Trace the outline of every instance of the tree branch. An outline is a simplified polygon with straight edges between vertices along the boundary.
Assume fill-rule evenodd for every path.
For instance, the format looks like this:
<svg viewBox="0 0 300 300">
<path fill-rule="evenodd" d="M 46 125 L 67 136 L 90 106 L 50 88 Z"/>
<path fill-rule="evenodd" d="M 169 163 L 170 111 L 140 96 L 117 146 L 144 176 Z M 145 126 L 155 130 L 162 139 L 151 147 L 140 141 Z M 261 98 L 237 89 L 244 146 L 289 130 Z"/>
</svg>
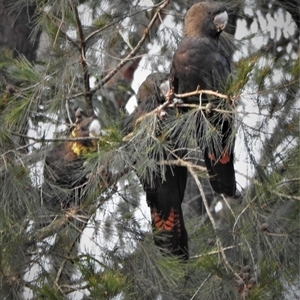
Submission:
<svg viewBox="0 0 300 300">
<path fill-rule="evenodd" d="M 74 0 L 71 1 L 71 6 L 74 12 L 75 17 L 77 25 L 77 32 L 79 39 L 80 63 L 82 67 L 85 90 L 84 94 L 87 108 L 87 115 L 89 116 L 93 116 L 94 114 L 92 99 L 92 95 L 90 85 L 90 76 L 88 70 L 88 66 L 86 60 L 86 43 L 83 32 L 82 27 L 77 8 L 77 6 Z"/>
<path fill-rule="evenodd" d="M 134 48 L 125 58 L 121 60 L 119 64 L 101 80 L 91 89 L 90 88 L 89 94 L 92 95 L 103 86 L 121 69 L 128 61 L 132 60 L 146 40 L 150 31 L 152 27 L 155 23 L 159 16 L 161 11 L 170 3 L 170 0 L 165 0 L 162 5 L 158 8 L 154 15 L 149 24 L 144 31 L 144 33 L 142 37 Z M 79 93 L 74 95 L 69 98 L 81 97 L 79 96 L 85 96 L 87 92 L 81 92 Z"/>
<path fill-rule="evenodd" d="M 195 166 L 192 164 L 179 158 L 180 157 L 176 157 L 181 165 L 186 167 L 193 178 L 198 188 L 203 201 L 203 203 L 214 230 L 216 234 L 216 239 L 217 245 L 226 266 L 234 275 L 237 279 L 241 279 L 241 277 L 235 272 L 233 268 L 228 261 L 225 252 L 226 247 L 223 247 L 222 243 L 218 235 L 217 234 L 217 226 L 209 207 L 203 187 L 195 171 L 194 170 Z"/>
<path fill-rule="evenodd" d="M 176 104 L 171 102 L 167 96 L 167 100 L 162 104 L 157 107 L 153 110 L 149 112 L 144 114 L 141 116 L 136 120 L 135 125 L 136 126 L 140 123 L 146 118 L 153 115 L 159 114 L 164 108 L 169 107 L 182 107 L 197 108 L 203 110 L 208 110 L 207 106 L 205 106 L 194 104 L 186 104 L 176 103 Z M 219 97 L 219 98 L 228 99 L 226 95 L 216 92 L 209 90 L 199 90 L 197 89 L 196 91 L 188 93 L 182 94 L 175 94 L 176 99 L 177 98 L 183 98 L 188 97 L 194 95 L 206 94 L 213 95 Z M 214 111 L 220 113 L 226 113 L 235 114 L 238 112 L 235 110 L 227 110 L 215 108 L 210 108 L 211 111 Z M 123 138 L 123 141 L 128 141 L 132 138 L 133 134 L 133 132 L 131 132 Z"/>
<path fill-rule="evenodd" d="M 219 98 L 225 99 L 227 100 L 229 99 L 228 96 L 225 95 L 217 92 L 218 91 L 206 90 L 200 90 L 198 85 L 196 90 L 192 92 L 181 94 L 175 94 L 173 95 L 177 98 L 184 98 L 197 95 L 204 94 L 215 96 Z"/>
</svg>

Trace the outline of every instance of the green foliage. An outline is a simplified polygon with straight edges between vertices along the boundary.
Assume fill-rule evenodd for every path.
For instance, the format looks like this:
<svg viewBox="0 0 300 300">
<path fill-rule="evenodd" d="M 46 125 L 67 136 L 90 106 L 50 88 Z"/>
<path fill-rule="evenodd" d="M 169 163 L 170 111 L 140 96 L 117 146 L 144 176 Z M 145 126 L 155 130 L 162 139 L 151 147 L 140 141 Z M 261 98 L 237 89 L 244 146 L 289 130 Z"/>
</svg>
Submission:
<svg viewBox="0 0 300 300">
<path fill-rule="evenodd" d="M 239 199 L 226 199 L 213 193 L 203 185 L 207 175 L 196 162 L 201 154 L 195 143 L 196 125 L 201 117 L 201 128 L 207 133 L 203 138 L 203 144 L 212 139 L 219 140 L 218 133 L 204 117 L 201 108 L 192 106 L 183 113 L 176 108 L 166 108 L 168 120 L 159 121 L 155 112 L 139 118 L 131 133 L 123 140 L 122 124 L 127 115 L 123 108 L 136 89 L 132 82 L 136 64 L 146 73 L 159 70 L 168 71 L 174 50 L 181 39 L 184 13 L 193 1 L 172 1 L 163 11 L 149 32 L 145 42 L 126 64 L 116 68 L 146 34 L 145 30 L 160 4 L 147 8 L 141 1 L 21 1 L 14 2 L 12 8 L 18 9 L 31 3 L 36 4 L 35 32 L 42 30 L 48 42 L 42 40 L 39 61 L 32 63 L 22 56 L 14 58 L 9 50 L 1 50 L 0 61 L 1 76 L 0 97 L 0 257 L 0 299 L 68 299 L 76 298 L 89 299 L 247 299 L 289 299 L 288 290 L 299 289 L 300 202 L 299 153 L 299 81 L 300 69 L 296 21 L 290 20 L 296 30 L 284 34 L 277 27 L 278 35 L 262 29 L 262 17 L 281 16 L 288 18 L 289 4 L 281 7 L 272 0 L 266 8 L 259 0 L 250 5 L 226 1 L 241 26 L 250 30 L 235 51 L 238 55 L 234 62 L 233 73 L 224 91 L 234 103 L 236 118 L 236 164 L 247 162 L 247 168 L 237 168 L 237 174 L 242 174 Z M 150 231 L 149 212 L 138 176 L 151 182 L 154 172 L 163 172 L 167 163 L 183 163 L 175 159 L 178 154 L 172 151 L 174 144 L 180 149 L 188 150 L 184 160 L 198 175 L 206 198 L 200 197 L 199 187 L 188 189 L 185 205 L 190 207 L 196 217 L 186 219 L 189 234 L 190 260 L 184 263 L 160 251 L 153 243 L 153 235 Z M 84 164 L 75 172 L 79 177 L 88 179 L 81 194 L 77 188 L 55 187 L 49 192 L 44 190 L 43 170 L 46 153 L 66 138 L 75 121 L 75 111 L 79 107 L 87 111 L 92 108 L 95 115 L 102 123 L 102 132 L 97 144 L 97 151 L 83 156 Z M 62 199 L 74 192 L 78 204 L 66 208 L 51 202 L 49 206 L 42 202 L 49 196 L 60 195 Z M 211 205 L 211 217 L 194 210 L 192 199 L 210 203 L 222 202 L 223 209 L 217 213 Z M 256 45 L 255 37 L 264 37 L 262 46 Z M 134 77 L 140 85 L 142 79 L 138 75 Z M 229 110 L 228 103 L 224 101 L 224 109 Z M 232 114 L 224 111 L 224 119 Z M 105 78 L 114 69 L 114 76 Z M 248 272 L 241 272 L 248 265 Z"/>
<path fill-rule="evenodd" d="M 227 94 L 229 95 L 236 96 L 240 95 L 243 91 L 250 78 L 251 78 L 252 72 L 257 63 L 259 57 L 255 55 L 249 57 L 240 59 L 237 63 L 234 70 L 234 75 L 232 79 L 231 77 L 230 86 L 228 87 Z"/>
</svg>

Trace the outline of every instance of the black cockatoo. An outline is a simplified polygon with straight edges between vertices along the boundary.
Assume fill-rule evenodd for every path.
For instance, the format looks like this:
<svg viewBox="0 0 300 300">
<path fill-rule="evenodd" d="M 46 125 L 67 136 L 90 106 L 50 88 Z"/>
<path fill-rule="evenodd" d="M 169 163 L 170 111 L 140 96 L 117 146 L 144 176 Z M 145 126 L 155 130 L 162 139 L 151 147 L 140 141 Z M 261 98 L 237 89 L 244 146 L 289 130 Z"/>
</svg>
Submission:
<svg viewBox="0 0 300 300">
<path fill-rule="evenodd" d="M 173 57 L 170 75 L 170 88 L 173 89 L 175 94 L 181 94 L 196 91 L 197 87 L 203 90 L 210 90 L 222 92 L 231 72 L 231 54 L 228 46 L 220 35 L 226 26 L 228 19 L 226 7 L 222 4 L 215 2 L 200 2 L 192 6 L 188 11 L 185 18 L 184 27 L 184 32 L 185 36 L 175 52 Z M 197 126 L 197 143 L 204 152 L 204 159 L 210 178 L 211 187 L 218 193 L 223 193 L 229 196 L 234 196 L 236 191 L 233 150 L 234 146 L 234 138 L 232 133 L 233 119 L 232 115 L 219 113 L 208 110 L 208 112 L 199 113 L 199 118 Z M 227 109 L 230 105 L 220 99 L 213 99 L 204 94 L 201 96 L 202 105 L 206 104 L 209 108 L 213 104 L 217 108 Z M 187 103 L 199 103 L 199 97 L 191 97 L 182 99 Z"/>
<path fill-rule="evenodd" d="M 165 98 L 164 93 L 161 88 L 162 88 L 164 84 L 168 79 L 168 74 L 160 72 L 151 73 L 140 86 L 138 90 L 136 98 L 137 98 L 137 106 L 133 113 L 125 120 L 124 125 L 124 133 L 126 134 L 134 130 L 135 124 L 139 117 L 140 117 L 146 113 L 150 112 L 160 105 L 165 102 Z"/>
<path fill-rule="evenodd" d="M 186 183 L 187 171 L 185 167 L 166 165 L 164 171 L 158 166 L 157 171 L 152 173 L 151 179 L 140 176 L 141 181 L 146 194 L 146 199 L 151 212 L 152 225 L 154 236 L 154 242 L 161 250 L 179 256 L 184 259 L 188 259 L 188 241 L 187 232 L 185 228 L 182 211 L 181 204 L 183 200 Z M 141 85 L 138 90 L 137 97 L 138 106 L 129 118 L 125 125 L 125 132 L 127 133 L 134 129 L 137 119 L 143 115 L 153 110 L 165 102 L 165 98 L 164 93 L 161 89 L 161 84 L 168 80 L 168 74 L 160 73 L 151 73 Z M 166 112 L 158 112 L 158 124 L 167 122 L 173 111 L 166 108 Z M 163 156 L 163 160 L 174 159 L 171 154 L 164 151 Z M 161 134 L 158 128 L 157 137 Z M 159 164 L 158 158 L 154 157 L 149 157 L 156 159 Z"/>
<path fill-rule="evenodd" d="M 45 159 L 43 193 L 45 202 L 55 210 L 58 208 L 67 208 L 71 205 L 75 205 L 80 203 L 80 199 L 81 193 L 80 188 L 87 180 L 86 175 L 81 171 L 84 163 L 84 154 L 96 151 L 97 149 L 97 141 L 91 139 L 83 140 L 73 141 L 65 141 L 55 146 L 47 155 Z M 70 138 L 96 137 L 100 135 L 101 128 L 100 121 L 93 117 L 86 117 L 82 109 L 78 109 L 75 114 L 76 119 L 75 126 L 71 129 Z"/>
</svg>

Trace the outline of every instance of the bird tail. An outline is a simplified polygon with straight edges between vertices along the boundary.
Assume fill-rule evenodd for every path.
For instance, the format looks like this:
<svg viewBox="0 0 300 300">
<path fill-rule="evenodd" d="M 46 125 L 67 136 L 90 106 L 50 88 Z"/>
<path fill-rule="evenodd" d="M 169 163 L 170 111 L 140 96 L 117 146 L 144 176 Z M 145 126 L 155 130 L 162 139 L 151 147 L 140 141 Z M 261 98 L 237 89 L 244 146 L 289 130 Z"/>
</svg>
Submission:
<svg viewBox="0 0 300 300">
<path fill-rule="evenodd" d="M 154 184 L 152 187 L 143 185 L 146 191 L 147 202 L 150 207 L 151 212 L 152 226 L 154 237 L 154 242 L 163 252 L 172 254 L 178 256 L 184 260 L 188 259 L 188 237 L 184 222 L 181 204 L 183 199 L 187 173 L 186 168 L 180 167 L 173 167 L 175 168 L 166 167 L 165 181 L 162 182 L 161 176 L 154 179 Z"/>
<path fill-rule="evenodd" d="M 152 227 L 154 235 L 154 239 L 155 245 L 159 247 L 163 252 L 167 252 L 180 257 L 184 260 L 188 260 L 188 238 L 187 233 L 182 216 L 182 210 L 171 207 L 170 210 L 169 216 L 166 217 L 159 212 L 154 207 L 151 211 Z"/>
</svg>

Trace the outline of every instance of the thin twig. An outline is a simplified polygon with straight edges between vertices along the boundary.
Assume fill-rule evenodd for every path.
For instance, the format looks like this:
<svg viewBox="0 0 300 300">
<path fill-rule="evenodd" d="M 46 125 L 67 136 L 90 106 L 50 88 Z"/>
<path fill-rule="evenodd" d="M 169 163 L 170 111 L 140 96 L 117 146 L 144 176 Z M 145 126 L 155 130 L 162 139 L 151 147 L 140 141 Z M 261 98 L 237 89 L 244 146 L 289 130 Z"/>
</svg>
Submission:
<svg viewBox="0 0 300 300">
<path fill-rule="evenodd" d="M 193 171 L 191 168 L 188 168 L 189 171 L 196 182 L 197 187 L 198 186 L 203 202 L 207 212 L 209 218 L 212 224 L 215 233 L 217 233 L 217 227 L 211 212 L 210 212 L 209 208 L 202 185 L 197 176 Z M 219 236 L 216 236 L 216 241 L 217 247 L 218 247 L 224 262 L 227 268 L 233 273 L 236 278 L 241 279 L 237 272 L 235 272 L 233 268 L 230 264 L 225 253 L 223 245 Z M 191 172 L 192 170 L 192 174 Z"/>
<path fill-rule="evenodd" d="M 283 197 L 291 200 L 295 200 L 300 201 L 300 197 L 296 196 L 290 195 L 285 194 L 270 190 L 270 192 L 280 197 Z"/>
<path fill-rule="evenodd" d="M 90 140 L 98 140 L 109 145 L 114 145 L 114 143 L 108 141 L 100 137 L 89 137 L 91 136 L 86 137 L 82 137 L 70 138 L 71 137 L 63 138 L 47 138 L 41 137 L 43 138 L 38 138 L 21 134 L 13 132 L 9 132 L 13 135 L 21 137 L 25 137 L 34 141 L 37 143 L 50 142 L 63 142 L 68 141 L 72 142 Z M 31 143 L 30 145 L 32 145 Z"/>
<path fill-rule="evenodd" d="M 214 230 L 217 231 L 217 226 L 214 219 L 209 207 L 203 187 L 198 177 L 190 163 L 186 162 L 185 163 L 187 168 L 190 173 L 195 181 L 196 184 L 198 188 L 203 201 L 203 203 Z"/>
<path fill-rule="evenodd" d="M 207 110 L 207 106 L 204 106 L 196 104 L 191 104 L 179 103 L 173 104 L 175 103 L 171 103 L 167 106 L 170 107 L 175 107 L 182 108 L 180 107 L 192 108 L 196 108 L 200 110 Z M 210 108 L 210 111 L 214 111 L 220 113 L 222 113 L 235 114 L 239 112 L 235 110 L 227 110 L 215 108 Z"/>
<path fill-rule="evenodd" d="M 217 235 L 217 233 L 217 226 L 214 219 L 207 201 L 203 187 L 198 177 L 190 163 L 186 162 L 183 162 L 192 176 L 200 192 L 201 197 L 207 213 L 214 230 Z M 218 236 L 216 236 L 216 242 L 223 259 L 226 266 L 235 276 L 236 278 L 241 279 L 241 277 L 235 272 L 233 268 L 228 261 L 225 253 L 224 248 L 220 239 Z"/>
<path fill-rule="evenodd" d="M 177 98 L 184 98 L 198 95 L 203 94 L 205 94 L 215 96 L 219 98 L 226 99 L 227 101 L 228 97 L 228 96 L 225 95 L 217 92 L 218 91 L 206 90 L 200 90 L 198 86 L 197 89 L 195 91 L 187 93 L 181 94 L 174 94 L 174 97 Z"/>
<path fill-rule="evenodd" d="M 240 218 L 244 213 L 257 198 L 257 195 L 255 198 L 251 200 L 241 212 L 235 219 L 235 220 L 232 231 L 234 232 L 235 230 L 235 228 Z"/>
<path fill-rule="evenodd" d="M 94 87 L 91 91 L 91 93 L 94 93 L 113 77 L 116 74 L 120 68 L 124 66 L 127 62 L 133 58 L 144 43 L 152 27 L 155 23 L 161 11 L 169 4 L 170 0 L 166 0 L 157 10 L 154 15 L 149 24 L 144 31 L 144 33 L 142 37 L 133 50 L 123 59 L 121 61 L 117 66 Z"/>
<path fill-rule="evenodd" d="M 67 33 L 62 30 L 63 20 L 58 19 L 56 16 L 52 15 L 51 14 L 51 18 L 48 12 L 45 17 L 53 24 L 58 27 L 58 30 L 53 44 L 54 46 L 58 36 L 58 32 L 62 33 L 65 37 L 75 48 L 79 48 L 79 46 Z M 53 20 L 53 19 L 57 19 L 58 20 Z M 64 19 L 64 16 L 63 17 Z"/>
<path fill-rule="evenodd" d="M 211 274 L 209 274 L 201 284 L 194 294 L 190 300 L 193 300 L 196 296 L 197 294 L 203 286 L 211 276 Z"/>
<path fill-rule="evenodd" d="M 188 163 L 192 168 L 197 169 L 200 171 L 204 171 L 207 172 L 207 169 L 205 167 L 195 164 L 189 163 L 185 161 L 181 159 L 176 159 L 178 160 L 170 160 L 157 162 L 162 165 L 174 165 L 187 167 L 187 163 Z"/>
<path fill-rule="evenodd" d="M 208 256 L 209 255 L 220 254 L 220 250 L 214 250 L 203 254 L 192 256 L 191 259 L 195 259 Z M 223 248 L 224 251 L 233 249 L 237 247 L 238 246 L 242 246 L 242 243 L 241 243 L 237 245 L 234 245 L 226 247 Z"/>
<path fill-rule="evenodd" d="M 222 194 L 221 195 L 223 200 L 227 207 L 231 213 L 231 214 L 235 220 L 235 215 L 229 203 L 228 202 L 226 197 Z"/>
<path fill-rule="evenodd" d="M 126 18 L 130 18 L 136 15 L 146 11 L 150 9 L 149 8 L 145 8 L 145 9 L 140 10 L 132 13 L 128 15 L 127 14 L 120 18 L 113 21 L 102 27 L 98 29 L 97 29 L 88 35 L 85 40 L 87 42 L 91 39 L 96 35 L 100 33 L 110 27 L 118 23 Z M 150 8 L 154 8 L 159 7 L 160 3 L 154 5 Z"/>
<path fill-rule="evenodd" d="M 207 108 L 208 107 L 195 104 L 187 104 L 175 103 L 177 104 L 172 103 L 168 98 L 164 103 L 160 105 L 151 111 L 142 115 L 136 120 L 135 125 L 136 126 L 142 122 L 145 119 L 150 116 L 159 114 L 164 108 L 169 107 L 181 107 L 196 108 L 202 110 L 207 110 Z M 214 111 L 220 113 L 224 113 L 235 114 L 238 112 L 235 110 L 226 110 L 215 108 L 211 108 L 211 111 Z M 222 98 L 227 97 L 226 95 L 220 94 L 219 93 L 208 90 L 202 90 L 199 92 L 204 93 L 208 93 L 206 94 L 214 93 L 218 95 Z M 190 93 L 182 94 L 177 95 L 181 97 L 186 97 L 192 94 L 197 95 L 200 93 L 196 90 L 196 91 Z M 123 138 L 123 141 L 129 141 L 133 136 L 133 132 L 131 132 Z"/>
<path fill-rule="evenodd" d="M 142 37 L 139 41 L 135 47 L 125 58 L 121 60 L 119 64 L 101 80 L 91 89 L 90 89 L 89 93 L 92 95 L 93 94 L 98 90 L 112 78 L 128 61 L 132 60 L 146 40 L 150 31 L 152 27 L 155 23 L 160 13 L 170 2 L 170 0 L 167 0 L 163 2 L 163 3 L 157 10 L 154 15 L 149 24 L 145 29 Z M 83 96 L 84 96 L 86 92 L 81 92 L 77 94 L 72 96 L 72 98 Z"/>
<path fill-rule="evenodd" d="M 87 115 L 89 116 L 93 116 L 94 114 L 93 106 L 92 101 L 92 94 L 89 92 L 91 91 L 90 84 L 90 78 L 88 70 L 88 68 L 86 60 L 86 43 L 83 32 L 82 25 L 81 21 L 80 20 L 77 8 L 77 6 L 74 0 L 72 2 L 72 9 L 73 9 L 77 25 L 77 32 L 79 39 L 80 63 L 82 67 L 85 90 L 84 94 L 87 108 Z"/>
</svg>

